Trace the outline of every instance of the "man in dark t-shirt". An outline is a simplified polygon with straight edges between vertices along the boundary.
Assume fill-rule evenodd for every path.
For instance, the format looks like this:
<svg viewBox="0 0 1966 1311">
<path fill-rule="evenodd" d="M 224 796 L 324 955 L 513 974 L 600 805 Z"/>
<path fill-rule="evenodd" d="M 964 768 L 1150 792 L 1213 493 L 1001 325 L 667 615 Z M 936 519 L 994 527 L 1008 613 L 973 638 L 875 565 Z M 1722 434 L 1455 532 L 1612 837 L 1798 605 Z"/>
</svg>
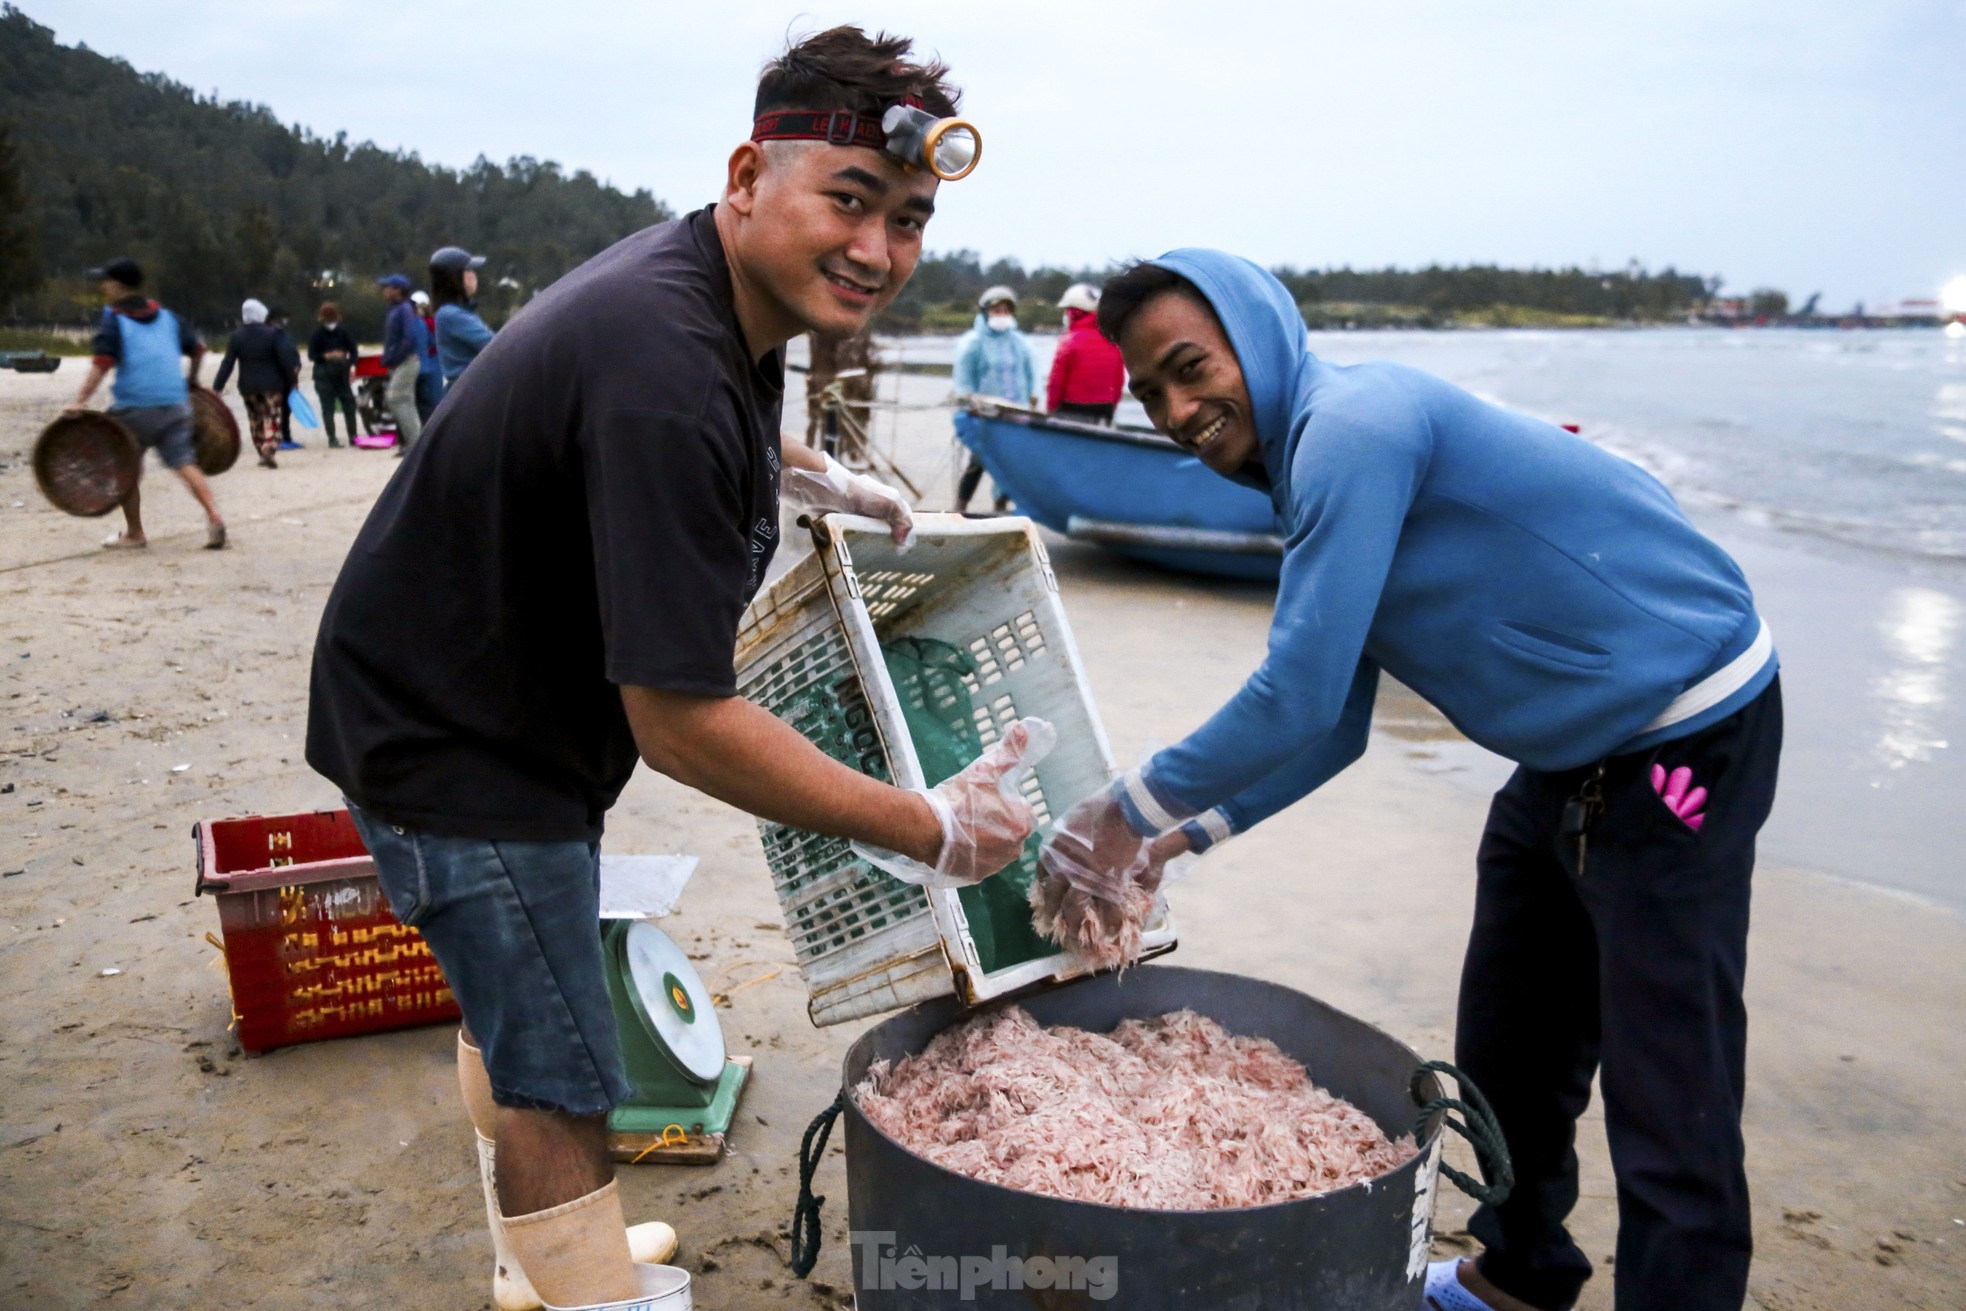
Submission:
<svg viewBox="0 0 1966 1311">
<path fill-rule="evenodd" d="M 995 786 L 1022 749 L 1023 734 L 931 792 L 897 790 L 831 760 L 787 725 L 736 695 L 733 653 L 737 624 L 776 547 L 780 485 L 812 508 L 878 515 L 905 538 L 910 512 L 895 492 L 779 435 L 784 342 L 797 333 L 861 331 L 913 273 L 937 189 L 937 173 L 904 167 L 911 139 L 881 120 L 954 114 L 943 65 L 907 63 L 910 43 L 841 27 L 806 40 L 767 67 L 759 85 L 753 138 L 735 149 L 720 203 L 626 238 L 556 283 L 512 319 L 449 394 L 358 535 L 324 612 L 312 673 L 308 761 L 343 789 L 394 909 L 425 934 L 463 1008 L 459 1078 L 479 1139 L 497 1260 L 497 1305 L 588 1306 L 637 1295 L 647 1274 L 630 1260 L 663 1261 L 676 1243 L 666 1226 L 641 1226 L 626 1240 L 607 1155 L 605 1113 L 628 1093 L 599 958 L 597 859 L 603 821 L 638 761 L 763 818 L 886 847 L 958 879 L 983 879 L 1017 856 L 1034 823 L 1028 806 Z"/>
</svg>

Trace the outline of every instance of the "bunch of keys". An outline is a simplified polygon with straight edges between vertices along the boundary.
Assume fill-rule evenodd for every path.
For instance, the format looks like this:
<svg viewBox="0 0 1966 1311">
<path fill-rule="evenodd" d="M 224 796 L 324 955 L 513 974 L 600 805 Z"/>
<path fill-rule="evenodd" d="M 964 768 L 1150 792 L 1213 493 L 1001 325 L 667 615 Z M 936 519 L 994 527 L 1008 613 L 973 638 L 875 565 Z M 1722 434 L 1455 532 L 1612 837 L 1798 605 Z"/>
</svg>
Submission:
<svg viewBox="0 0 1966 1311">
<path fill-rule="evenodd" d="M 1581 879 L 1585 872 L 1589 829 L 1604 808 L 1603 784 L 1606 768 L 1604 762 L 1599 762 L 1590 776 L 1584 780 L 1577 795 L 1566 800 L 1562 813 L 1560 831 L 1565 838 L 1574 838 L 1577 844 L 1577 875 Z"/>
</svg>

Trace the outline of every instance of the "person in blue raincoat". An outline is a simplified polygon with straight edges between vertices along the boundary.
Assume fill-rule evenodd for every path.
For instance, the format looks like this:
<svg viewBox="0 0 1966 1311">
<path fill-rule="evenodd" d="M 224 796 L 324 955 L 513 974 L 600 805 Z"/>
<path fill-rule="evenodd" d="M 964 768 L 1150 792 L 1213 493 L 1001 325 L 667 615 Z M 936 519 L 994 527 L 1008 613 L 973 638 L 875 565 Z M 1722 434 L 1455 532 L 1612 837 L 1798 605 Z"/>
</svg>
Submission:
<svg viewBox="0 0 1966 1311">
<path fill-rule="evenodd" d="M 954 387 L 958 397 L 976 396 L 1007 401 L 1015 405 L 1039 408 L 1035 363 L 1028 342 L 1016 323 L 1016 295 L 1006 286 L 991 286 L 978 299 L 979 312 L 973 328 L 958 343 L 954 371 Z M 985 471 L 980 459 L 973 453 L 957 488 L 957 510 L 966 512 Z M 1009 498 L 998 496 L 995 506 L 1000 511 L 1007 507 Z"/>
<path fill-rule="evenodd" d="M 1439 1261 L 1427 1274 L 1428 1303 L 1455 1311 L 1568 1308 L 1592 1270 L 1564 1224 L 1579 1192 L 1574 1128 L 1599 1077 L 1620 1210 L 1614 1281 L 1620 1311 L 1738 1311 L 1745 1298 L 1752 1230 L 1741 1128 L 1746 1036 L 1743 984 L 1754 842 L 1773 802 L 1783 727 L 1777 655 L 1741 570 L 1644 470 L 1551 423 L 1506 410 L 1418 370 L 1378 362 L 1340 368 L 1311 354 L 1301 313 L 1282 284 L 1255 264 L 1213 250 L 1179 250 L 1124 272 L 1103 289 L 1099 326 L 1123 351 L 1131 385 L 1156 427 L 1217 472 L 1268 492 L 1286 546 L 1266 658 L 1237 694 L 1192 734 L 1068 812 L 1041 852 L 1040 919 L 1091 941 L 1119 940 L 1171 857 L 1221 844 L 1318 788 L 1365 751 L 1381 670 L 1423 695 L 1471 740 L 1519 764 L 1494 801 L 1478 853 L 1475 915 L 1461 982 L 1456 1061 L 1491 1101 L 1514 1162 L 1513 1190 L 1488 1197 L 1468 1225 L 1485 1247 L 1477 1261 Z"/>
</svg>

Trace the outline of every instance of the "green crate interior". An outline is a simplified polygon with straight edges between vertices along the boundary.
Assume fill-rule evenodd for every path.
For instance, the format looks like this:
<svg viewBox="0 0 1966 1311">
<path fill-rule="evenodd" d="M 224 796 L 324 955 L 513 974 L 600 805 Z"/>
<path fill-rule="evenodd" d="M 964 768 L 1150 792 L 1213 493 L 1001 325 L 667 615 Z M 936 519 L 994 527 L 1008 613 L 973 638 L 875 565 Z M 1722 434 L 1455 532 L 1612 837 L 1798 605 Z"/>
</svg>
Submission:
<svg viewBox="0 0 1966 1311">
<path fill-rule="evenodd" d="M 859 569 L 861 595 L 874 626 L 926 780 L 931 786 L 954 774 L 998 740 L 1003 730 L 1027 713 L 1056 719 L 1062 706 L 1058 703 L 1021 707 L 1010 685 L 1050 651 L 1035 611 L 1027 610 L 994 625 L 965 618 L 974 611 L 960 604 L 933 604 L 936 573 L 919 569 Z M 1027 894 L 1037 871 L 1038 836 L 1034 834 L 1020 859 L 996 875 L 958 894 L 983 974 L 1056 955 L 1059 950 L 1033 928 Z M 1039 776 L 1028 775 L 1020 789 L 1034 810 L 1040 831 L 1052 816 Z M 1001 569 L 1022 558 L 1021 543 L 1000 542 L 989 547 L 984 569 Z M 977 596 L 987 598 L 1004 594 L 979 577 L 971 582 Z M 1009 546 L 1015 554 L 997 555 Z"/>
<path fill-rule="evenodd" d="M 828 955 L 880 929 L 929 911 L 924 891 L 894 879 L 854 856 L 847 840 L 776 824 L 761 824 L 762 842 L 787 920 L 787 931 L 801 964 Z M 886 755 L 843 635 L 836 625 L 823 629 L 765 669 L 746 676 L 746 696 L 781 717 L 831 757 L 883 782 L 891 777 Z"/>
<path fill-rule="evenodd" d="M 950 643 L 928 638 L 900 637 L 882 646 L 886 666 L 897 693 L 924 776 L 930 787 L 959 772 L 999 736 L 999 730 L 1018 717 L 1009 697 L 1000 695 L 984 706 L 975 703 L 983 667 L 975 656 Z M 1034 832 L 1020 859 L 993 877 L 958 892 L 984 974 L 1055 954 L 1057 948 L 1039 936 L 1032 925 L 1027 893 L 1036 874 L 1040 837 Z M 1024 790 L 1042 825 L 1049 817 L 1035 779 L 1026 779 Z"/>
<path fill-rule="evenodd" d="M 1046 636 L 1026 538 L 1006 535 L 929 542 L 908 557 L 907 569 L 880 538 L 854 542 L 855 584 L 876 636 L 914 751 L 930 786 L 962 769 L 1027 712 L 1055 721 L 1061 731 L 1060 750 L 1021 786 L 1042 828 L 1051 817 L 1046 780 L 1069 802 L 1105 783 L 1107 768 L 1075 674 Z M 824 959 L 877 932 L 928 914 L 927 894 L 857 860 L 846 841 L 767 823 L 760 829 L 791 939 L 802 965 Z M 892 779 L 892 770 L 840 623 L 831 614 L 813 610 L 782 638 L 776 660 L 744 670 L 742 693 L 786 720 L 829 755 L 875 778 Z M 957 893 L 983 975 L 1057 956 L 1058 948 L 1035 933 L 1027 897 L 1040 845 L 1034 836 L 1019 860 L 994 877 Z"/>
</svg>

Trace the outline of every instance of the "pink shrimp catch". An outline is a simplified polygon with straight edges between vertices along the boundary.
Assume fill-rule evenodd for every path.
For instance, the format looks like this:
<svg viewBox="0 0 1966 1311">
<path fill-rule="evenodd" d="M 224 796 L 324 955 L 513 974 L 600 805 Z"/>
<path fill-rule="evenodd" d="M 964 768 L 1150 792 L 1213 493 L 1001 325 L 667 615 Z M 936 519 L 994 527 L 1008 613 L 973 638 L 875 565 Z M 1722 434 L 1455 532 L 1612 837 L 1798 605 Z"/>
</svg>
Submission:
<svg viewBox="0 0 1966 1311">
<path fill-rule="evenodd" d="M 1246 1207 L 1312 1196 L 1382 1175 L 1417 1154 L 1411 1135 L 1392 1140 L 1361 1110 L 1312 1083 L 1305 1068 L 1267 1039 L 1237 1036 L 1190 1009 L 1122 1023 L 1109 1035 L 1038 1024 L 1022 1007 L 1010 1006 L 939 1033 L 922 1052 L 892 1065 L 878 1061 L 853 1092 L 869 1122 L 911 1151 L 953 1171 L 1007 1187 L 1061 1198 L 1143 1209 L 1187 1210 Z"/>
</svg>

